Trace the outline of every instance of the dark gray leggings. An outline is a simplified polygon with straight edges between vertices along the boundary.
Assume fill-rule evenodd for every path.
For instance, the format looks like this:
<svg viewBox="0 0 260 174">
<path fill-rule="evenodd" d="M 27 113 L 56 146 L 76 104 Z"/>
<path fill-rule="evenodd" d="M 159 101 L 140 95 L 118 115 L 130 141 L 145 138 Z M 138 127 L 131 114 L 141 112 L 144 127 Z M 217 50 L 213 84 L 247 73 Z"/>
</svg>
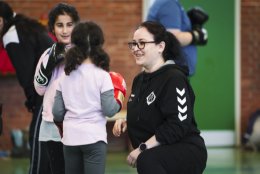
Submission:
<svg viewBox="0 0 260 174">
<path fill-rule="evenodd" d="M 105 142 L 101 141 L 98 142 L 93 144 L 86 145 L 72 146 L 68 146 L 64 145 L 63 148 L 64 152 L 65 164 L 65 174 L 104 174 L 105 172 L 105 165 L 106 159 L 107 145 Z"/>
</svg>

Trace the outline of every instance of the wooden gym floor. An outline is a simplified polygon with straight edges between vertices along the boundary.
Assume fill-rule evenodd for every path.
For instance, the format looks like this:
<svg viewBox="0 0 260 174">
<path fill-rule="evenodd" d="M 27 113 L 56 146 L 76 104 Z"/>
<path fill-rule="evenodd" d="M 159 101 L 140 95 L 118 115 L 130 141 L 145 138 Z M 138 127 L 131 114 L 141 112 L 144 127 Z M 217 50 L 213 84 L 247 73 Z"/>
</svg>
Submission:
<svg viewBox="0 0 260 174">
<path fill-rule="evenodd" d="M 258 174 L 260 173 L 260 152 L 256 152 L 245 150 L 238 148 L 233 148 L 208 148 L 208 158 L 207 167 L 204 174 Z M 109 152 L 107 156 L 106 174 L 136 174 L 136 170 L 132 168 L 127 165 L 125 160 L 128 152 Z M 25 158 L 0 158 L 0 174 L 28 174 L 28 169 L 29 159 Z"/>
</svg>

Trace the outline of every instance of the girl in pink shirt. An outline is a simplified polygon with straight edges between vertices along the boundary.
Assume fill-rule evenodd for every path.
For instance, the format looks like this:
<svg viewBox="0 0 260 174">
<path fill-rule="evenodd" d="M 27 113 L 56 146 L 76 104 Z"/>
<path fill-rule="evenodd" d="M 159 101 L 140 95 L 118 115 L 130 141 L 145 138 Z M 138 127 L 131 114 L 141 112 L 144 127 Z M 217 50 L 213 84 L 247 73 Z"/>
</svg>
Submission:
<svg viewBox="0 0 260 174">
<path fill-rule="evenodd" d="M 84 22 L 86 23 L 81 23 L 75 27 L 72 33 L 72 41 L 73 47 L 66 53 L 65 62 L 65 74 L 62 74 L 56 93 L 53 109 L 54 121 L 59 123 L 63 122 L 63 134 L 62 141 L 64 145 L 65 169 L 66 174 L 82 174 L 86 173 L 91 174 L 104 174 L 105 170 L 105 164 L 107 145 L 106 116 L 110 117 L 114 115 L 120 110 L 120 106 L 114 97 L 114 87 L 110 76 L 108 72 L 109 68 L 109 57 L 102 47 L 104 42 L 104 37 L 101 28 L 96 24 L 92 22 Z"/>
</svg>

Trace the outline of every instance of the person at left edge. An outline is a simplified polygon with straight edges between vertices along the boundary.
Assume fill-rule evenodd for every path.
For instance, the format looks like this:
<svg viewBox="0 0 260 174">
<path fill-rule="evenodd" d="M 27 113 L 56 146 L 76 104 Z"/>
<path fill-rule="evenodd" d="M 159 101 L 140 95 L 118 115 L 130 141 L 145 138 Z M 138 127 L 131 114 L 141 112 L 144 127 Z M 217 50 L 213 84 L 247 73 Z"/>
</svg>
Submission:
<svg viewBox="0 0 260 174">
<path fill-rule="evenodd" d="M 33 83 L 35 69 L 38 61 L 42 53 L 55 42 L 49 37 L 46 28 L 37 21 L 24 15 L 19 13 L 15 13 L 8 3 L 0 0 L 0 19 L 1 23 L 0 29 L 1 39 L 9 57 L 15 69 L 17 78 L 21 87 L 23 88 L 25 95 L 26 99 L 25 106 L 27 107 L 28 111 L 32 112 L 32 119 L 30 124 L 29 133 L 30 157 L 30 161 L 29 174 L 37 174 L 42 173 L 44 174 L 49 172 L 48 167 L 44 161 L 45 155 L 44 148 L 40 147 L 38 143 L 38 139 L 39 127 L 41 120 L 41 113 L 42 97 L 37 94 L 34 88 Z M 40 156 L 42 158 L 40 163 L 39 160 Z"/>
</svg>

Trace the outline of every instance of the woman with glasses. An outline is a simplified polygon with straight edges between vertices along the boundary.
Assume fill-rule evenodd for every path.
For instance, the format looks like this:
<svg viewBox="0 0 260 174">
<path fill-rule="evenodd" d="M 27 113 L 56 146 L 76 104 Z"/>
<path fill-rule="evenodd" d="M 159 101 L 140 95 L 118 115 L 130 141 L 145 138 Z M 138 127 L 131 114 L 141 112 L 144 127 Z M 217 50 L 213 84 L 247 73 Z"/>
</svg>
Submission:
<svg viewBox="0 0 260 174">
<path fill-rule="evenodd" d="M 134 33 L 132 41 L 128 43 L 130 49 L 136 61 L 136 64 L 143 67 L 143 71 L 134 78 L 132 89 L 127 105 L 127 120 L 118 119 L 113 128 L 113 135 L 120 136 L 127 128 L 129 137 L 132 143 L 133 149 L 127 157 L 127 162 L 131 167 L 136 167 L 139 174 L 197 174 L 202 174 L 206 166 L 207 156 L 207 152 L 203 138 L 201 136 L 195 120 L 194 109 L 195 96 L 187 77 L 188 75 L 188 69 L 175 64 L 176 61 L 183 59 L 180 44 L 175 37 L 160 24 L 156 22 L 147 21 L 141 24 Z"/>
</svg>

